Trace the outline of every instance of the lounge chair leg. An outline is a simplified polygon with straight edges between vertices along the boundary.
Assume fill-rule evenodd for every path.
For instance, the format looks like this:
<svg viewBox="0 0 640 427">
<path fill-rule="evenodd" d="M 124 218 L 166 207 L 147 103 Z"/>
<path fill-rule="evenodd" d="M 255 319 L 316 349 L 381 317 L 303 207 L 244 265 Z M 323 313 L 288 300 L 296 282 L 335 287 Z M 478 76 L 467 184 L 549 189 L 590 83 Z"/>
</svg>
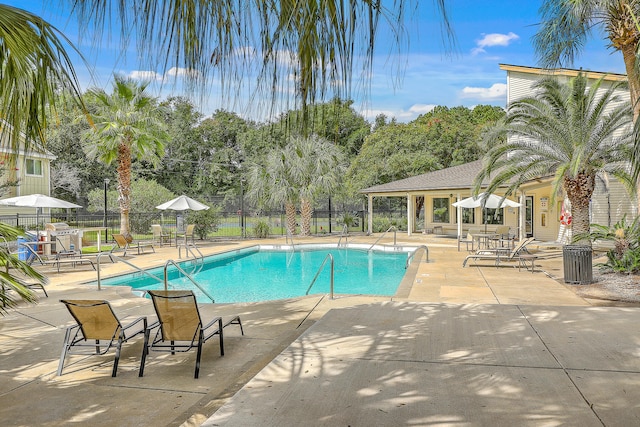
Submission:
<svg viewBox="0 0 640 427">
<path fill-rule="evenodd" d="M 220 352 L 221 356 L 224 356 L 224 350 L 223 337 L 223 333 L 222 318 L 219 318 L 218 320 L 219 336 L 220 348 Z"/>
<path fill-rule="evenodd" d="M 123 332 L 121 332 L 116 349 L 114 363 L 112 373 L 112 377 L 116 377 L 119 360 L 123 338 Z"/>
<path fill-rule="evenodd" d="M 146 329 L 144 333 L 144 339 L 142 352 L 141 361 L 139 372 L 139 377 L 143 377 L 144 370 L 146 359 L 146 357 L 148 353 L 148 343 L 149 339 L 150 331 L 149 329 Z"/>
<path fill-rule="evenodd" d="M 197 379 L 199 376 L 200 363 L 201 357 L 202 347 L 204 339 L 203 336 L 204 333 L 201 328 L 199 335 L 199 338 L 198 345 L 196 362 L 194 378 Z"/>
<path fill-rule="evenodd" d="M 59 364 L 57 372 L 57 376 L 61 376 L 62 374 L 64 362 L 65 359 L 69 348 L 69 341 L 71 328 L 67 328 L 65 335 L 62 352 L 61 355 Z"/>
</svg>

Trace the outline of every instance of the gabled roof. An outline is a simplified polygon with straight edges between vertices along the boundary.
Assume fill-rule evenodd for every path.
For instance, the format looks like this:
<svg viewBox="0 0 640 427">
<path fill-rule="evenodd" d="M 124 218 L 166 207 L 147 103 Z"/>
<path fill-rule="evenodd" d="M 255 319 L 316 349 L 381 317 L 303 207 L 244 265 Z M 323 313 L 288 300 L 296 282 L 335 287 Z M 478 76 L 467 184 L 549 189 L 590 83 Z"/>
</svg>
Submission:
<svg viewBox="0 0 640 427">
<path fill-rule="evenodd" d="M 482 168 L 482 161 L 478 160 L 473 162 L 451 167 L 396 181 L 367 188 L 359 192 L 366 194 L 404 192 L 427 190 L 470 189 L 473 185 L 474 180 Z M 483 187 L 489 184 L 489 179 L 482 183 Z"/>
</svg>

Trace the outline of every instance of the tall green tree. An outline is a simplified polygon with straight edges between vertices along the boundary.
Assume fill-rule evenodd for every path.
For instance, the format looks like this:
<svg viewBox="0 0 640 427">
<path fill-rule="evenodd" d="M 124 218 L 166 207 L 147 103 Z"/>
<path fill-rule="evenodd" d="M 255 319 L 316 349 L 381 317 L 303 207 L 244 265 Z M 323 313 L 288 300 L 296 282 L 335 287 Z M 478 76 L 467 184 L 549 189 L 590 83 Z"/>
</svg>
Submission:
<svg viewBox="0 0 640 427">
<path fill-rule="evenodd" d="M 640 46 L 640 32 L 634 21 L 634 16 L 640 15 L 640 2 L 636 0 L 544 0 L 540 10 L 541 20 L 538 31 L 534 38 L 534 47 L 542 65 L 546 67 L 565 66 L 572 66 L 576 57 L 584 48 L 594 29 L 603 30 L 610 42 L 610 47 L 622 53 L 629 84 L 630 97 L 635 121 L 640 116 L 640 71 L 638 67 L 637 51 Z"/>
<path fill-rule="evenodd" d="M 562 190 L 571 203 L 573 220 L 572 229 L 574 236 L 589 233 L 589 203 L 594 190 L 596 174 L 600 172 L 610 174 L 618 178 L 631 190 L 634 184 L 629 172 L 629 159 L 634 143 L 631 106 L 616 94 L 624 84 L 616 83 L 607 88 L 603 87 L 601 78 L 589 87 L 587 78 L 581 74 L 564 84 L 553 78 L 546 78 L 536 82 L 533 88 L 534 96 L 522 98 L 508 105 L 506 118 L 486 134 L 485 142 L 490 148 L 484 158 L 483 169 L 476 178 L 475 193 L 479 192 L 481 183 L 491 177 L 487 192 L 492 192 L 504 185 L 508 186 L 507 195 L 512 193 L 525 181 L 546 176 L 553 176 L 552 187 L 552 198 Z"/>
<path fill-rule="evenodd" d="M 265 159 L 262 165 L 255 164 L 250 168 L 248 181 L 249 189 L 247 196 L 261 206 L 270 207 L 278 207 L 284 205 L 287 224 L 287 229 L 291 235 L 295 234 L 296 222 L 296 206 L 300 204 L 301 220 L 301 235 L 306 236 L 311 235 L 311 223 L 314 203 L 317 197 L 323 194 L 327 194 L 334 190 L 340 182 L 345 169 L 345 157 L 342 150 L 329 142 L 316 136 L 307 137 L 296 136 L 290 138 L 289 143 L 283 148 L 273 150 Z"/>
<path fill-rule="evenodd" d="M 132 159 L 140 159 L 156 163 L 163 154 L 167 135 L 160 108 L 155 98 L 149 96 L 146 91 L 148 83 L 140 83 L 118 75 L 114 76 L 113 93 L 107 94 L 104 90 L 96 88 L 89 90 L 88 95 L 94 101 L 91 113 L 96 128 L 85 133 L 85 147 L 89 156 L 97 158 L 108 166 L 116 161 L 118 200 L 121 216 L 120 233 L 130 238 L 130 226 L 129 222 L 132 167 Z"/>
<path fill-rule="evenodd" d="M 301 219 L 301 235 L 306 236 L 311 235 L 311 223 L 313 215 L 315 200 L 321 195 L 330 195 L 338 186 L 346 169 L 345 162 L 345 157 L 342 149 L 327 141 L 314 135 L 307 138 L 301 137 L 294 137 L 285 148 L 284 153 L 292 178 L 295 188 L 299 194 Z"/>
</svg>

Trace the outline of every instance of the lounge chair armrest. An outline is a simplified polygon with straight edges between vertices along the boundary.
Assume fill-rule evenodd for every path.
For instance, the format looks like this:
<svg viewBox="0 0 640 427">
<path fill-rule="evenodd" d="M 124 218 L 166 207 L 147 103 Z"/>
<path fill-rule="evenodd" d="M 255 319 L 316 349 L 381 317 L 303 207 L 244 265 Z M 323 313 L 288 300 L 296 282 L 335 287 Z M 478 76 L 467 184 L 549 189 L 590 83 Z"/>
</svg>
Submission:
<svg viewBox="0 0 640 427">
<path fill-rule="evenodd" d="M 123 326 L 123 331 L 125 331 L 137 325 L 141 322 L 143 323 L 142 327 L 143 328 L 128 337 L 132 337 L 138 334 L 143 333 L 146 331 L 147 327 L 147 320 L 146 316 L 143 316 L 136 319 L 129 323 L 125 326 Z"/>
<path fill-rule="evenodd" d="M 205 330 L 211 327 L 217 322 L 220 329 L 222 328 L 222 319 L 221 317 L 217 317 L 213 319 L 210 322 L 203 326 L 203 330 Z"/>
<path fill-rule="evenodd" d="M 214 335 L 219 334 L 222 336 L 223 330 L 222 321 L 222 317 L 216 317 L 207 324 L 203 326 L 202 330 L 204 334 L 204 340 L 206 341 Z M 217 327 L 214 329 L 212 329 L 215 325 L 217 322 Z"/>
</svg>

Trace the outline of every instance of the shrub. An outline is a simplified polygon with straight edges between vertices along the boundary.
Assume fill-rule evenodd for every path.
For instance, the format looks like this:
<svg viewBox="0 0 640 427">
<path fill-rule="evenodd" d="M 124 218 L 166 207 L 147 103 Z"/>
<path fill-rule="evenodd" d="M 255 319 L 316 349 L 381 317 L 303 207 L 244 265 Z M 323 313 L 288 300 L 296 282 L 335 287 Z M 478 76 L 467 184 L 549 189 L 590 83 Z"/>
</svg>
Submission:
<svg viewBox="0 0 640 427">
<path fill-rule="evenodd" d="M 265 238 L 269 237 L 270 233 L 270 226 L 268 220 L 264 218 L 259 218 L 255 223 L 253 228 L 253 232 L 256 238 Z"/>
<path fill-rule="evenodd" d="M 593 242 L 600 241 L 608 241 L 613 243 L 614 247 L 607 252 L 607 261 L 602 267 L 617 272 L 633 273 L 640 270 L 640 217 L 636 217 L 631 223 L 627 223 L 625 215 L 623 218 L 611 227 L 595 224 L 591 224 L 591 232 L 575 236 L 574 241 L 589 239 Z"/>
<path fill-rule="evenodd" d="M 208 233 L 217 231 L 218 226 L 221 221 L 221 208 L 217 206 L 211 206 L 209 210 L 194 211 L 190 211 L 187 219 L 189 224 L 194 224 L 194 234 L 198 235 L 199 239 L 202 240 L 206 239 Z"/>
</svg>

